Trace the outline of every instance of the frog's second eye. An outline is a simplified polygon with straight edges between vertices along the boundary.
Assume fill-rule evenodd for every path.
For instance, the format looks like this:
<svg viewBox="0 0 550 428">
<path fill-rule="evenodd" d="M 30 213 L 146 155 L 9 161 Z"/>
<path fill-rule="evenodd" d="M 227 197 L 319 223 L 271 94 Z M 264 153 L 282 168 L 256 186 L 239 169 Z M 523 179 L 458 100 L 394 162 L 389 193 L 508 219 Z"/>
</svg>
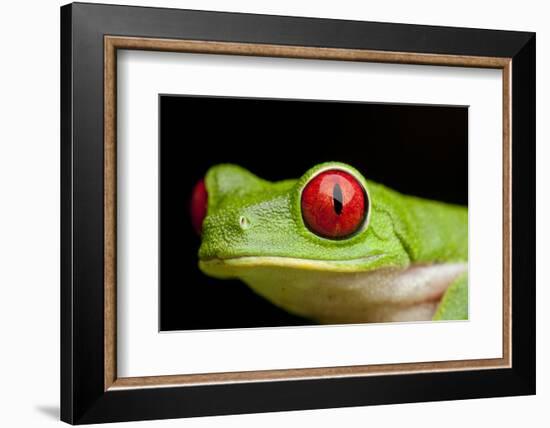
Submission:
<svg viewBox="0 0 550 428">
<path fill-rule="evenodd" d="M 196 232 L 200 235 L 202 231 L 202 224 L 206 216 L 207 210 L 207 206 L 208 196 L 205 184 L 204 179 L 202 179 L 197 182 L 192 191 L 190 205 L 190 213 L 192 225 Z"/>
<path fill-rule="evenodd" d="M 335 169 L 324 171 L 312 178 L 302 191 L 301 200 L 302 215 L 305 223 L 312 232 L 323 237 L 333 239 L 342 239 L 351 236 L 363 226 L 367 216 L 368 202 L 366 191 L 360 182 L 350 173 Z"/>
</svg>

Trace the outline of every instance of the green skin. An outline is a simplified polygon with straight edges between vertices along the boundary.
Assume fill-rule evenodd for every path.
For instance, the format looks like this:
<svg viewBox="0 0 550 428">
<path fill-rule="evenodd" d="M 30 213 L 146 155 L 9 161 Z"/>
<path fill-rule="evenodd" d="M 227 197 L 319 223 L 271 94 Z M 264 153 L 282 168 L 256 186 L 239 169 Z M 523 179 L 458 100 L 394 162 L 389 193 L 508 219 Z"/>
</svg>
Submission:
<svg viewBox="0 0 550 428">
<path fill-rule="evenodd" d="M 210 168 L 205 177 L 208 199 L 207 214 L 203 222 L 202 241 L 199 251 L 199 267 L 205 274 L 218 278 L 239 278 L 259 294 L 288 311 L 324 323 L 348 323 L 429 320 L 455 320 L 468 318 L 467 260 L 468 256 L 468 208 L 404 195 L 364 178 L 357 170 L 346 164 L 330 162 L 314 166 L 299 179 L 269 182 L 236 165 L 222 164 Z M 323 238 L 310 231 L 303 221 L 300 203 L 302 190 L 313 177 L 326 169 L 340 169 L 351 173 L 366 189 L 370 202 L 367 220 L 362 228 L 349 238 L 338 240 Z"/>
</svg>

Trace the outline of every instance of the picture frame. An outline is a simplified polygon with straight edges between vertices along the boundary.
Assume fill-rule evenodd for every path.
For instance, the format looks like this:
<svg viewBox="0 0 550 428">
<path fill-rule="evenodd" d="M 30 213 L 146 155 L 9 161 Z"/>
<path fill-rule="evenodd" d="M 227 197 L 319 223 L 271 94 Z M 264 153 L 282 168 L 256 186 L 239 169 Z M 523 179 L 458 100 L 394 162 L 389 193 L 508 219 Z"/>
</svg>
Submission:
<svg viewBox="0 0 550 428">
<path fill-rule="evenodd" d="M 61 420 L 77 424 L 398 403 L 535 394 L 535 33 L 213 12 L 74 3 L 61 7 Z M 371 63 L 496 69 L 502 73 L 502 157 L 502 229 L 502 355 L 498 358 L 487 358 L 358 365 L 319 366 L 266 370 L 222 371 L 172 375 L 121 377 L 117 373 L 117 174 L 117 53 L 122 50 Z"/>
</svg>

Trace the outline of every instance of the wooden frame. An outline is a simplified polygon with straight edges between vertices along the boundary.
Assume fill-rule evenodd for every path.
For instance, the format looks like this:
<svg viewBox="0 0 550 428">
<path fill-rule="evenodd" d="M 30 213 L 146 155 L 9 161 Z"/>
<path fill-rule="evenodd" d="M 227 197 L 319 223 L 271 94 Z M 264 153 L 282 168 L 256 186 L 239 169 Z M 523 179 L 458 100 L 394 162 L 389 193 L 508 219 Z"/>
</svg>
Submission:
<svg viewBox="0 0 550 428">
<path fill-rule="evenodd" d="M 171 385 L 179 385 L 281 379 L 295 379 L 423 372 L 430 371 L 479 369 L 511 367 L 511 326 L 510 309 L 511 267 L 510 263 L 511 245 L 511 235 L 508 227 L 511 209 L 510 198 L 511 187 L 510 140 L 510 72 L 511 58 L 421 54 L 398 52 L 380 52 L 368 50 L 361 50 L 236 43 L 105 36 L 105 91 L 105 261 L 105 389 Z M 356 366 L 244 372 L 128 378 L 117 378 L 116 370 L 116 170 L 116 54 L 117 49 L 126 49 L 213 54 L 265 56 L 290 58 L 336 60 L 472 67 L 501 69 L 503 74 L 503 168 L 504 174 L 503 203 L 503 239 L 503 267 L 504 271 L 503 294 L 503 357 L 499 359 L 486 359 L 421 363 Z"/>
<path fill-rule="evenodd" d="M 62 419 L 72 423 L 124 420 L 286 409 L 534 393 L 534 332 L 534 260 L 518 259 L 517 251 L 534 252 L 534 211 L 526 211 L 534 202 L 533 187 L 534 162 L 530 155 L 534 149 L 534 34 L 481 30 L 452 29 L 391 24 L 357 23 L 310 19 L 184 11 L 96 5 L 73 4 L 62 8 L 62 126 L 63 130 L 62 151 L 62 229 Z M 124 49 L 356 61 L 421 64 L 502 69 L 503 76 L 503 269 L 503 358 L 489 359 L 208 374 L 118 378 L 116 372 L 116 49 Z M 361 398 L 351 394 L 387 380 L 388 385 L 397 378 L 420 386 L 424 375 L 437 385 L 419 396 L 375 396 L 372 391 Z M 208 407 L 193 395 L 226 390 L 236 394 L 244 389 L 240 401 Z M 91 79 L 81 67 L 86 64 L 91 67 L 96 88 L 103 80 L 103 99 L 96 97 L 93 101 L 93 112 L 83 109 L 81 103 L 90 96 L 79 90 Z M 268 392 L 276 401 L 271 405 L 246 407 L 246 394 L 253 394 L 254 384 L 259 388 L 278 388 L 280 392 Z M 278 41 L 277 27 L 283 25 L 299 27 L 305 23 L 313 29 L 304 32 L 304 40 Z M 232 19 L 245 24 L 239 37 L 216 34 L 215 21 Z M 310 392 L 322 385 L 323 393 L 297 402 L 286 399 L 289 389 L 286 379 Z M 152 400 L 169 400 L 175 407 L 164 413 L 155 408 L 134 406 L 152 395 L 161 395 Z M 350 39 L 315 40 L 329 28 L 354 30 Z M 124 13 L 130 17 L 117 28 L 103 28 L 102 15 Z M 94 358 L 92 371 L 86 370 L 81 346 L 91 347 L 102 355 L 101 359 Z M 93 42 L 96 50 L 78 63 L 73 53 L 83 42 Z M 78 203 L 91 206 L 101 217 L 90 222 L 80 214 Z M 77 260 L 101 270 L 85 281 L 78 269 Z M 411 45 L 410 36 L 418 32 L 425 34 L 431 42 L 419 49 Z M 161 29 L 170 19 L 181 23 L 181 35 L 165 34 Z M 103 131 L 94 128 L 94 140 L 84 141 L 78 131 L 101 122 Z M 93 255 L 77 245 L 86 233 L 83 227 L 90 228 Z M 146 15 L 156 19 L 156 29 L 142 29 L 136 23 Z M 102 294 L 101 301 L 95 296 L 95 306 L 79 300 L 83 294 Z M 443 394 L 443 385 L 458 380 L 464 387 Z M 474 379 L 488 383 L 477 391 L 467 391 L 466 386 Z M 391 33 L 393 40 L 363 47 L 374 36 L 381 39 Z M 85 314 L 101 305 L 103 318 L 96 314 L 82 325 Z M 259 41 L 254 39 L 252 27 L 268 24 Z M 86 152 L 86 147 L 94 152 L 91 162 L 78 157 L 77 149 Z M 186 32 L 184 23 L 193 23 L 202 37 Z M 481 35 L 492 49 L 476 48 L 476 39 Z M 176 407 L 175 403 L 182 394 L 191 406 Z M 84 168 L 93 188 L 78 179 Z M 93 24 L 84 30 L 80 24 L 85 17 Z M 533 226 L 518 222 L 517 218 L 530 219 Z M 336 391 L 343 388 L 347 391 L 343 401 Z M 436 34 L 445 46 L 435 46 Z M 163 394 L 149 388 L 163 386 Z M 522 204 L 519 209 L 512 210 L 516 200 Z M 127 403 L 115 409 L 111 403 Z M 512 175 L 512 158 L 514 162 L 514 179 Z M 517 291 L 521 280 L 522 294 Z"/>
</svg>

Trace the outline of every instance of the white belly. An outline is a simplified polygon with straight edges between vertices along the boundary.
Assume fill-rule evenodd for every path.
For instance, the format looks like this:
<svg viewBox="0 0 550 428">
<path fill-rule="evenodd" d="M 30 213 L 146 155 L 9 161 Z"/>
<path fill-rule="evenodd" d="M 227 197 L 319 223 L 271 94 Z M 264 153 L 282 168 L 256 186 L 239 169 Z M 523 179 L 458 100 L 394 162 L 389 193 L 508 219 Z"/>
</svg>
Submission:
<svg viewBox="0 0 550 428">
<path fill-rule="evenodd" d="M 444 293 L 451 283 L 467 269 L 467 263 L 449 263 L 447 264 L 417 265 L 402 269 L 382 269 L 371 272 L 357 273 L 342 272 L 337 273 L 268 266 L 262 266 L 239 272 L 238 276 L 256 292 L 287 311 L 325 323 L 354 323 L 377 322 L 414 321 L 431 320 Z"/>
</svg>

